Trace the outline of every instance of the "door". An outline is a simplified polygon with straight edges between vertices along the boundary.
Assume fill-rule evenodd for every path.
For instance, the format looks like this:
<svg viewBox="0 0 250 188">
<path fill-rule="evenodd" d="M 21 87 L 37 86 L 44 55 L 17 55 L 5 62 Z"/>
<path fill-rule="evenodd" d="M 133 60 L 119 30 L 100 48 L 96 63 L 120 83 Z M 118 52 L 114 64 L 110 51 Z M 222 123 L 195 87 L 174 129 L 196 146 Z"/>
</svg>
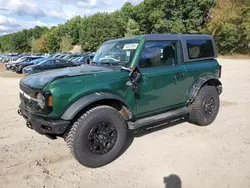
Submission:
<svg viewBox="0 0 250 188">
<path fill-rule="evenodd" d="M 54 68 L 56 69 L 60 68 L 64 68 L 67 67 L 68 63 L 68 61 L 64 59 L 58 59 L 54 60 Z"/>
<path fill-rule="evenodd" d="M 42 63 L 42 64 L 37 66 L 37 70 L 38 69 L 42 71 L 53 68 L 54 60 L 47 60 L 46 62 Z"/>
<path fill-rule="evenodd" d="M 157 42 L 146 42 L 145 46 L 140 59 L 139 65 L 142 76 L 142 80 L 139 85 L 139 91 L 136 97 L 137 111 L 137 115 L 139 116 L 162 111 L 183 105 L 186 101 L 186 90 L 184 86 L 185 84 L 185 69 L 184 65 L 180 63 L 179 53 L 181 52 L 180 43 L 179 41 L 161 41 Z"/>
</svg>

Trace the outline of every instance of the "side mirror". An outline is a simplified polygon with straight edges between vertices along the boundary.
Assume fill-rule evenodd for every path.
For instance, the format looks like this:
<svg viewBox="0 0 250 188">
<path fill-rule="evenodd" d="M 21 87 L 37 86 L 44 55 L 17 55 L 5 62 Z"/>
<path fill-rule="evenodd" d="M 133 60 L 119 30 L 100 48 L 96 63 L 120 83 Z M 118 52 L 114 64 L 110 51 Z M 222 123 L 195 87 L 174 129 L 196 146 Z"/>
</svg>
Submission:
<svg viewBox="0 0 250 188">
<path fill-rule="evenodd" d="M 132 87 L 134 92 L 137 94 L 139 94 L 139 84 L 141 77 L 141 73 L 138 67 L 134 67 L 129 74 L 130 81 L 128 81 L 126 85 L 129 86 L 131 86 Z"/>
<path fill-rule="evenodd" d="M 130 79 L 133 84 L 137 84 L 139 81 L 141 77 L 141 73 L 138 67 L 137 66 L 133 68 L 130 73 L 129 76 Z"/>
</svg>

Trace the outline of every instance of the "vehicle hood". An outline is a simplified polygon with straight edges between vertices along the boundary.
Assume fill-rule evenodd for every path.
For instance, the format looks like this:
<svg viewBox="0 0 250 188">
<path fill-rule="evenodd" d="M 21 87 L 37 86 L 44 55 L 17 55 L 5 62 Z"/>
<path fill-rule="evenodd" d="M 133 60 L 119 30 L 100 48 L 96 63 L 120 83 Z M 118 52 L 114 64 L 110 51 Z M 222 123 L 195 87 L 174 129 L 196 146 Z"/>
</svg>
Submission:
<svg viewBox="0 0 250 188">
<path fill-rule="evenodd" d="M 27 61 L 24 61 L 15 63 L 17 65 L 21 65 L 32 64 L 32 63 Z"/>
<path fill-rule="evenodd" d="M 33 88 L 40 89 L 44 88 L 47 84 L 57 78 L 63 77 L 67 77 L 84 75 L 91 74 L 95 74 L 103 72 L 109 72 L 114 70 L 112 68 L 106 67 L 97 66 L 83 65 L 85 66 L 81 66 L 66 68 L 53 70 L 40 73 L 32 74 L 27 76 L 21 80 L 22 83 L 28 86 Z M 31 67 L 33 66 L 28 66 Z"/>
<path fill-rule="evenodd" d="M 10 64 L 14 64 L 23 62 L 23 60 L 17 60 L 9 62 Z"/>
</svg>

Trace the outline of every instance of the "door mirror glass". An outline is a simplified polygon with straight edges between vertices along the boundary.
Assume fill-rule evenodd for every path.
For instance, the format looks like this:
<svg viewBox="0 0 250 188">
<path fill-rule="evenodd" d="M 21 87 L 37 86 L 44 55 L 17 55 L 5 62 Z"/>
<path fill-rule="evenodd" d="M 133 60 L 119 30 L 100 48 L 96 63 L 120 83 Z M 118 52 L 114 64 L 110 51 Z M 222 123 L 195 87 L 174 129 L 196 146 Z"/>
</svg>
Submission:
<svg viewBox="0 0 250 188">
<path fill-rule="evenodd" d="M 138 67 L 137 66 L 133 68 L 129 75 L 129 77 L 130 79 L 133 84 L 137 84 L 139 81 L 141 77 L 141 73 Z"/>
</svg>

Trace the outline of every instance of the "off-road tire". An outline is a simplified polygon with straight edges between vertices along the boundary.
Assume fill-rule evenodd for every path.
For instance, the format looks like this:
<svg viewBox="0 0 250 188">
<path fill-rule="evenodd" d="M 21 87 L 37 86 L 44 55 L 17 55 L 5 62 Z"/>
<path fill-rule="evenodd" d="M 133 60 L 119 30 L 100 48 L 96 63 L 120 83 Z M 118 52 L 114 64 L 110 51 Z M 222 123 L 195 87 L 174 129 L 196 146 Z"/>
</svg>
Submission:
<svg viewBox="0 0 250 188">
<path fill-rule="evenodd" d="M 66 138 L 66 141 L 71 153 L 80 164 L 87 167 L 91 168 L 95 168 L 103 166 L 111 162 L 117 158 L 122 150 L 126 142 L 127 138 L 127 133 L 128 131 L 126 122 L 122 116 L 116 109 L 109 106 L 97 106 L 84 113 L 80 118 L 75 121 Z M 96 124 L 101 122 L 110 122 L 116 128 L 117 136 L 116 142 L 111 150 L 103 155 L 98 155 L 94 153 L 89 149 L 88 144 L 88 136 L 93 128 Z"/>
<path fill-rule="evenodd" d="M 217 116 L 219 110 L 220 104 L 219 94 L 214 86 L 205 86 L 201 88 L 192 104 L 189 107 L 189 121 L 197 125 L 204 126 L 210 125 L 215 119 Z M 206 116 L 205 111 L 204 102 L 209 99 L 211 99 L 211 97 L 214 101 L 214 109 L 210 116 Z"/>
</svg>

